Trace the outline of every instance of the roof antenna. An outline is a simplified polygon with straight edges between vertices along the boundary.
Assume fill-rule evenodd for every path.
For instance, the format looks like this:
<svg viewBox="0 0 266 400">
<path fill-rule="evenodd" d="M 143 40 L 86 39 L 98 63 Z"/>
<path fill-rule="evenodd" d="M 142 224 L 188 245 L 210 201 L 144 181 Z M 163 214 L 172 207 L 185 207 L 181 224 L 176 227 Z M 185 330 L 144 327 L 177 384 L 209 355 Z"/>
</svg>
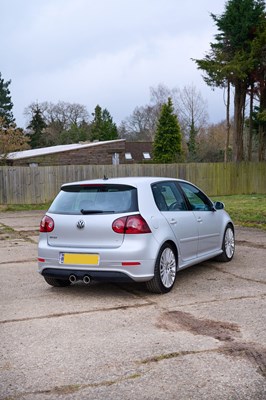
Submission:
<svg viewBox="0 0 266 400">
<path fill-rule="evenodd" d="M 107 178 L 105 174 L 103 180 L 108 180 L 108 176 Z"/>
</svg>

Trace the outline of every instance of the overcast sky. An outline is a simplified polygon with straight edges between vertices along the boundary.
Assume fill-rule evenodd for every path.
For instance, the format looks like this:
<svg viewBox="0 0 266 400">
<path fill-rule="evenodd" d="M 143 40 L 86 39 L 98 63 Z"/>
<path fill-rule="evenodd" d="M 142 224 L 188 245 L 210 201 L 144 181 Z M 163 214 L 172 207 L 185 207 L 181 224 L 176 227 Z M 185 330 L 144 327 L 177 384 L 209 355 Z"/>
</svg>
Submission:
<svg viewBox="0 0 266 400">
<path fill-rule="evenodd" d="M 0 71 L 5 81 L 11 79 L 10 91 L 14 105 L 13 111 L 18 126 L 25 127 L 26 121 L 22 111 L 31 103 L 47 101 L 55 103 L 61 101 L 84 104 L 90 114 L 97 104 L 108 109 L 117 124 L 131 114 L 136 106 L 144 106 L 150 102 L 150 87 L 156 87 L 162 83 L 171 89 L 175 87 L 181 88 L 194 84 L 208 103 L 209 122 L 220 122 L 225 116 L 222 89 L 213 91 L 205 84 L 199 71 L 191 58 L 202 58 L 208 52 L 217 30 L 209 13 L 220 14 L 224 11 L 226 0 L 59 0 L 0 0 L 1 19 L 0 30 L 0 42 L 1 56 Z"/>
</svg>

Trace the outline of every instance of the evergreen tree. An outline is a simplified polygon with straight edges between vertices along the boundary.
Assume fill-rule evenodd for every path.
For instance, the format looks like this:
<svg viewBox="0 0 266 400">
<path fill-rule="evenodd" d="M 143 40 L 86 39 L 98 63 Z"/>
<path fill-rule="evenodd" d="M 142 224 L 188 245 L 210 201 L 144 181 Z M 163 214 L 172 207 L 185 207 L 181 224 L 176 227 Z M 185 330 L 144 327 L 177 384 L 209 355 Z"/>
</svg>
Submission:
<svg viewBox="0 0 266 400">
<path fill-rule="evenodd" d="M 4 119 L 5 120 L 5 124 L 8 126 L 13 123 L 14 123 L 15 119 L 14 119 L 12 111 L 13 107 L 13 104 L 11 100 L 11 96 L 10 92 L 9 87 L 11 80 L 5 82 L 2 76 L 1 71 L 0 74 L 0 117 Z"/>
<path fill-rule="evenodd" d="M 102 140 L 114 140 L 118 138 L 118 132 L 116 124 L 114 123 L 112 118 L 108 110 L 106 109 L 104 109 L 102 113 L 103 125 L 103 133 L 101 141 Z"/>
<path fill-rule="evenodd" d="M 225 11 L 221 16 L 211 15 L 216 24 L 219 33 L 215 36 L 216 42 L 211 44 L 211 51 L 203 60 L 195 60 L 199 68 L 206 72 L 205 81 L 212 86 L 224 86 L 229 88 L 229 84 L 234 85 L 234 106 L 233 155 L 234 161 L 242 161 L 244 158 L 243 139 L 244 113 L 246 97 L 249 85 L 251 84 L 254 72 L 258 67 L 258 52 L 255 57 L 253 42 L 255 42 L 262 26 L 265 26 L 265 4 L 264 0 L 229 0 L 225 6 Z M 259 54 L 265 47 L 265 41 L 259 49 Z"/>
<path fill-rule="evenodd" d="M 78 125 L 76 124 L 72 124 L 70 128 L 70 129 L 63 131 L 60 135 L 60 144 L 69 144 L 81 142 L 85 142 L 85 141 L 89 140 L 89 128 L 88 124 L 84 123 Z"/>
<path fill-rule="evenodd" d="M 162 105 L 162 107 L 157 126 L 153 148 L 153 154 L 155 162 L 166 163 L 172 163 L 177 162 L 181 160 L 182 152 L 182 141 L 179 123 L 178 122 L 176 114 L 175 116 L 171 98 L 168 98 L 168 102 Z"/>
<path fill-rule="evenodd" d="M 256 60 L 256 67 L 252 73 L 252 77 L 254 81 L 251 82 L 252 88 L 250 96 L 252 100 L 253 96 L 255 96 L 259 99 L 259 107 L 254 106 L 251 110 L 251 114 L 252 113 L 257 111 L 257 120 L 258 124 L 257 128 L 258 138 L 258 157 L 259 161 L 265 160 L 266 154 L 265 155 L 266 145 L 266 14 L 260 25 L 256 39 L 252 43 L 252 49 L 254 56 Z M 253 131 L 252 130 L 252 123 L 253 115 L 250 115 L 250 134 L 249 143 L 251 143 Z"/>
<path fill-rule="evenodd" d="M 94 116 L 91 127 L 91 139 L 94 140 L 100 140 L 102 133 L 103 127 L 102 110 L 100 106 L 98 104 L 95 108 L 94 112 L 92 115 Z"/>
<path fill-rule="evenodd" d="M 113 121 L 112 117 L 107 109 L 102 110 L 102 108 L 98 105 L 97 105 L 93 114 L 94 116 L 91 127 L 91 139 L 94 140 L 101 140 L 99 141 L 117 139 L 118 137 L 118 133 L 116 125 Z"/>
<path fill-rule="evenodd" d="M 189 139 L 188 144 L 189 156 L 189 160 L 191 161 L 195 161 L 196 153 L 196 140 L 197 132 L 195 128 L 194 120 L 192 118 L 191 126 L 190 124 Z"/>
<path fill-rule="evenodd" d="M 38 103 L 33 111 L 33 115 L 29 125 L 28 125 L 27 129 L 31 130 L 29 131 L 31 132 L 27 135 L 29 138 L 31 147 L 34 148 L 42 147 L 43 144 L 42 137 L 43 132 L 46 127 L 46 124 L 42 115 L 41 109 L 39 108 Z"/>
</svg>

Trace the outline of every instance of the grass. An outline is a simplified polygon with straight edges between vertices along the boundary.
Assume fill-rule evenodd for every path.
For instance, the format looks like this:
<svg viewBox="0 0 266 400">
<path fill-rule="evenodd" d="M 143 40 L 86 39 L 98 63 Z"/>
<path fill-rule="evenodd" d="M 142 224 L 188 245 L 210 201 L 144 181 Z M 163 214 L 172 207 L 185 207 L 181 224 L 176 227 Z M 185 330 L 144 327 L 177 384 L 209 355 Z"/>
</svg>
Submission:
<svg viewBox="0 0 266 400">
<path fill-rule="evenodd" d="M 259 194 L 257 195 L 243 195 L 221 196 L 213 198 L 211 200 L 217 200 L 222 201 L 225 205 L 225 209 L 230 215 L 235 224 L 240 226 L 258 228 L 266 231 L 266 195 Z"/>
<path fill-rule="evenodd" d="M 266 231 L 266 194 L 260 194 L 256 195 L 234 195 L 226 196 L 212 197 L 212 200 L 218 200 L 224 202 L 226 210 L 230 215 L 235 224 L 240 226 L 258 228 Z M 50 203 L 44 203 L 46 204 L 30 205 L 16 205 L 0 206 L 0 211 L 19 211 L 42 210 L 46 210 L 50 207 Z"/>
<path fill-rule="evenodd" d="M 0 205 L 0 211 L 23 211 L 42 210 L 48 210 L 48 207 L 49 209 L 51 203 L 49 202 L 50 203 L 36 204 L 27 204 L 9 205 Z"/>
</svg>

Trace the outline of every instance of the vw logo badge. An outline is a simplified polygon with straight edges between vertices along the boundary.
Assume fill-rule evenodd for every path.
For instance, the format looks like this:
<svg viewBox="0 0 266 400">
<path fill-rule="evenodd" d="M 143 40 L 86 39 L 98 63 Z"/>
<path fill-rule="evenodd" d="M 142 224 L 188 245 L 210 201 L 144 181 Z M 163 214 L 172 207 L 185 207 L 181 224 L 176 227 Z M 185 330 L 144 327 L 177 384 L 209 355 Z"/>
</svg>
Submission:
<svg viewBox="0 0 266 400">
<path fill-rule="evenodd" d="M 77 223 L 77 228 L 82 229 L 85 227 L 85 222 L 83 220 L 79 220 Z"/>
</svg>

